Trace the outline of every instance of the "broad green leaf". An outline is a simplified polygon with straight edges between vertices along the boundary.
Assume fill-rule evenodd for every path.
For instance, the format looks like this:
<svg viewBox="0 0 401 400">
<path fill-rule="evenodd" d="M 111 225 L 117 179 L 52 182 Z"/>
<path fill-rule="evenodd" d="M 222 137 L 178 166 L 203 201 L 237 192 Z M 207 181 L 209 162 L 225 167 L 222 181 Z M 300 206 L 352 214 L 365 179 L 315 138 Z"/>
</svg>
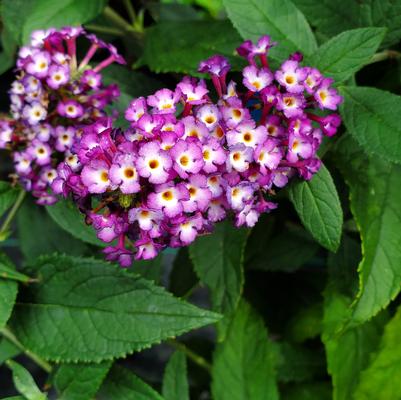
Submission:
<svg viewBox="0 0 401 400">
<path fill-rule="evenodd" d="M 13 377 L 13 381 L 18 391 L 28 400 L 46 400 L 47 398 L 46 394 L 42 393 L 37 386 L 35 382 L 30 374 L 24 367 L 17 363 L 9 359 L 6 363 L 8 367 L 12 370 Z"/>
<path fill-rule="evenodd" d="M 199 20 L 202 18 L 201 13 L 189 4 L 171 3 L 167 3 L 167 4 L 159 2 L 148 2 L 145 6 L 149 11 L 152 17 L 156 22 L 163 21 L 172 21 Z"/>
<path fill-rule="evenodd" d="M 132 265 L 131 269 L 129 271 L 140 275 L 146 279 L 153 281 L 157 284 L 160 282 L 161 278 L 163 262 L 163 253 L 160 253 L 156 258 L 149 260 L 135 260 Z"/>
<path fill-rule="evenodd" d="M 58 400 L 86 400 L 94 398 L 96 393 L 100 387 L 110 368 L 112 363 L 109 361 L 96 364 L 81 363 L 77 364 L 62 364 L 57 370 L 53 378 L 53 382 L 58 393 Z"/>
<path fill-rule="evenodd" d="M 0 253 L 0 329 L 4 327 L 10 317 L 15 303 L 18 290 L 18 283 L 15 281 L 25 279 L 25 276 L 29 281 L 29 278 L 22 274 L 19 274 L 15 269 L 15 267 L 9 258 L 4 254 Z"/>
<path fill-rule="evenodd" d="M 303 383 L 289 386 L 284 389 L 281 396 L 281 400 L 332 400 L 332 393 L 330 384 L 325 382 L 311 382 L 309 383 Z"/>
<path fill-rule="evenodd" d="M 360 381 L 356 389 L 354 396 L 354 400 L 368 400 L 373 399 L 378 400 L 401 399 L 400 383 L 401 379 L 401 348 L 399 339 L 399 335 L 401 330 L 401 307 L 399 307 L 395 315 L 386 326 L 377 353 L 372 357 L 369 366 L 360 374 Z"/>
<path fill-rule="evenodd" d="M 315 303 L 310 306 L 301 308 L 288 322 L 286 330 L 286 337 L 291 341 L 298 343 L 304 342 L 305 340 L 314 338 L 320 334 L 322 329 L 322 319 L 323 313 L 322 304 L 318 303 Z"/>
<path fill-rule="evenodd" d="M 131 100 L 136 97 L 149 95 L 162 86 L 162 83 L 156 79 L 148 76 L 140 72 L 130 70 L 121 66 L 116 65 L 112 65 L 102 71 L 103 83 L 107 85 L 112 84 L 118 84 L 120 92 L 120 96 L 108 109 L 111 111 L 119 110 L 120 116 L 118 123 L 122 126 L 128 126 L 129 122 L 124 120 L 124 113 Z"/>
<path fill-rule="evenodd" d="M 337 191 L 331 176 L 329 172 L 323 164 L 318 173 L 309 181 L 299 181 L 292 184 L 289 190 L 289 196 L 304 226 L 320 244 L 331 251 L 335 251 L 339 245 L 342 231 L 343 215 Z"/>
<path fill-rule="evenodd" d="M 199 280 L 194 270 L 193 264 L 189 256 L 189 252 L 187 247 L 182 247 L 179 251 L 176 257 L 175 257 L 169 279 L 169 290 L 176 296 L 181 297 L 187 295 L 198 282 Z"/>
<path fill-rule="evenodd" d="M 276 342 L 277 350 L 276 360 L 277 380 L 284 383 L 291 382 L 295 382 L 310 381 L 317 377 L 325 376 L 326 361 L 324 352 L 317 349 L 310 349 L 306 346 L 303 346 L 286 342 Z"/>
<path fill-rule="evenodd" d="M 268 231 L 266 224 L 262 224 L 260 227 L 254 228 L 248 241 L 245 256 L 245 263 L 248 268 L 269 271 L 283 271 L 290 272 L 296 270 L 311 259 L 316 253 L 319 247 L 317 244 L 305 230 L 301 228 L 289 226 L 285 226 L 284 230 L 276 233 L 272 236 L 263 234 L 261 231 Z M 267 253 L 270 257 L 265 257 Z M 271 218 L 270 214 L 267 218 Z"/>
<path fill-rule="evenodd" d="M 401 112 L 401 97 L 388 92 L 373 88 L 356 87 L 342 87 L 341 92 L 344 97 L 344 101 L 340 109 L 346 126 L 349 132 L 358 142 L 367 153 L 377 155 L 389 161 L 394 162 L 401 163 L 401 128 L 398 117 Z"/>
<path fill-rule="evenodd" d="M 75 239 L 56 224 L 49 216 L 46 212 L 43 206 L 36 205 L 31 198 L 26 198 L 17 215 L 18 236 L 20 243 L 20 247 L 25 258 L 25 261 L 30 261 L 35 259 L 41 255 L 57 252 L 64 252 L 73 255 L 82 255 L 87 253 L 87 246 L 80 241 Z"/>
<path fill-rule="evenodd" d="M 216 225 L 215 231 L 210 235 L 199 237 L 190 247 L 190 256 L 193 262 L 195 270 L 201 281 L 210 289 L 212 299 L 213 309 L 227 316 L 231 314 L 235 309 L 239 301 L 244 282 L 243 261 L 244 250 L 248 234 L 247 229 L 237 229 L 227 222 Z"/>
<path fill-rule="evenodd" d="M 49 0 L 35 0 L 33 7 L 31 7 L 29 15 L 22 27 L 22 39 L 24 44 L 28 42 L 32 31 L 38 29 L 46 29 L 51 27 L 58 28 L 70 25 L 79 25 L 88 22 L 92 20 L 101 13 L 105 6 L 106 2 L 105 0 L 92 0 L 88 1 L 74 0 L 59 0 L 55 1 Z"/>
<path fill-rule="evenodd" d="M 2 0 L 1 5 L 1 11 L 2 21 L 5 28 L 16 43 L 22 44 L 22 33 L 23 27 L 30 15 L 31 11 L 35 4 L 35 2 L 31 1 L 27 2 L 26 0 Z"/>
<path fill-rule="evenodd" d="M 144 279 L 104 262 L 90 259 L 54 255 L 42 258 L 32 267 L 41 277 L 40 283 L 31 285 L 25 289 L 10 322 L 15 331 L 19 333 L 19 340 L 29 349 L 47 359 L 66 362 L 96 362 L 119 357 L 148 347 L 163 340 L 217 321 L 219 316 L 206 310 L 200 309 L 174 297 L 163 289 Z"/>
<path fill-rule="evenodd" d="M 17 276 L 18 274 L 15 270 L 10 260 L 2 254 L 0 254 L 0 329 L 4 327 L 8 320 L 10 316 L 14 306 L 17 294 L 18 288 L 18 283 L 13 280 L 6 280 L 1 277 L 2 273 L 7 273 L 11 276 Z"/>
<path fill-rule="evenodd" d="M 278 58 L 282 61 L 291 53 L 297 51 L 301 51 L 307 55 L 312 54 L 317 48 L 316 40 L 304 16 L 294 4 L 289 0 L 223 0 L 227 13 L 234 26 L 245 40 L 250 39 L 254 41 L 258 40 L 261 35 L 270 35 L 278 44 L 271 52 L 272 56 Z"/>
<path fill-rule="evenodd" d="M 214 400 L 237 400 L 250 399 L 255 400 L 278 399 L 278 395 L 275 372 L 275 351 L 267 336 L 267 332 L 262 319 L 248 304 L 242 300 L 229 326 L 225 341 L 218 345 L 214 357 L 212 372 L 212 392 Z"/>
<path fill-rule="evenodd" d="M 5 254 L 1 253 L 0 254 L 0 282 L 2 278 L 3 279 L 6 279 L 20 281 L 26 283 L 30 281 L 32 279 L 28 276 L 23 274 L 16 271 L 14 266 L 12 262 Z"/>
<path fill-rule="evenodd" d="M 14 59 L 10 56 L 4 52 L 0 52 L 0 75 L 2 74 L 12 67 L 14 63 Z"/>
<path fill-rule="evenodd" d="M 339 142 L 337 157 L 341 171 L 350 187 L 351 210 L 358 226 L 362 241 L 362 250 L 363 258 L 358 268 L 359 276 L 359 289 L 356 300 L 354 301 L 351 325 L 358 324 L 368 320 L 388 305 L 391 300 L 395 298 L 400 291 L 401 271 L 401 212 L 396 205 L 401 197 L 401 166 L 387 163 L 379 158 L 367 158 L 349 135 Z"/>
<path fill-rule="evenodd" d="M 85 218 L 83 214 L 79 212 L 78 208 L 69 200 L 60 200 L 55 204 L 50 206 L 46 206 L 46 210 L 53 220 L 62 228 L 76 238 L 88 243 L 101 247 L 108 245 L 97 238 L 95 229 L 85 223 Z"/>
<path fill-rule="evenodd" d="M 101 388 L 97 396 L 98 400 L 164 400 L 156 391 L 143 381 L 126 369 L 115 365 L 111 370 Z"/>
<path fill-rule="evenodd" d="M 164 400 L 189 400 L 189 390 L 187 374 L 187 366 L 185 354 L 177 350 L 170 358 L 165 370 L 163 380 L 162 392 Z"/>
<path fill-rule="evenodd" d="M 303 12 L 308 19 L 312 26 L 316 27 L 322 34 L 330 37 L 350 29 L 361 27 L 387 27 L 387 33 L 382 46 L 389 46 L 398 42 L 401 37 L 401 0 L 347 0 L 346 4 L 343 0 L 292 0 Z"/>
<path fill-rule="evenodd" d="M 13 396 L 11 397 L 7 397 L 0 400 L 26 400 L 26 397 L 22 396 Z"/>
<path fill-rule="evenodd" d="M 172 72 L 187 73 L 193 75 L 200 75 L 197 71 L 199 62 L 217 53 L 221 54 L 229 58 L 231 63 L 234 67 L 243 66 L 242 60 L 238 57 L 234 57 L 236 47 L 240 44 L 241 38 L 228 21 L 215 21 L 165 21 L 147 29 L 144 51 L 142 56 L 136 65 L 138 66 L 147 65 L 153 72 Z M 174 46 L 170 45 L 174 42 Z"/>
<path fill-rule="evenodd" d="M 18 189 L 13 187 L 7 182 L 0 181 L 0 218 L 1 218 L 3 214 L 7 211 L 7 209 L 11 207 L 16 200 L 18 196 L 19 191 Z"/>
<path fill-rule="evenodd" d="M 357 266 L 361 256 L 359 247 L 357 242 L 344 235 L 341 246 L 336 254 L 330 254 L 328 260 L 329 277 L 327 287 L 324 292 L 324 311 L 322 339 L 325 345 L 327 358 L 328 370 L 332 378 L 334 400 L 348 400 L 352 398 L 352 394 L 358 382 L 360 372 L 368 363 L 370 355 L 377 347 L 381 333 L 381 318 L 376 318 L 359 326 L 341 333 L 342 324 L 349 318 L 351 311 L 350 306 L 353 294 L 357 288 Z"/>
<path fill-rule="evenodd" d="M 329 76 L 335 79 L 336 83 L 346 80 L 370 61 L 384 37 L 386 30 L 383 28 L 361 28 L 343 32 L 322 45 L 311 57 L 308 61 L 309 64 L 319 69 L 325 76 Z"/>
<path fill-rule="evenodd" d="M 0 339 L 0 366 L 6 361 L 20 354 L 21 350 L 15 345 L 11 342 L 5 338 L 1 338 L 3 339 Z"/>
</svg>

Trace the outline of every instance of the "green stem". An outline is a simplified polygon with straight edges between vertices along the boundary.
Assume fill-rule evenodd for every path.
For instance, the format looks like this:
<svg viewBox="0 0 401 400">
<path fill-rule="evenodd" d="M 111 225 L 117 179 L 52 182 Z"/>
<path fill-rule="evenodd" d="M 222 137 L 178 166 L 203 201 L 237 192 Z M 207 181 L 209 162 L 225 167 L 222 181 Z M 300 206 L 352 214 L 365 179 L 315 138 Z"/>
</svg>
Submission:
<svg viewBox="0 0 401 400">
<path fill-rule="evenodd" d="M 107 6 L 103 12 L 105 17 L 111 21 L 114 25 L 118 27 L 124 31 L 133 31 L 133 27 L 123 18 L 113 9 L 111 7 Z"/>
<path fill-rule="evenodd" d="M 198 354 L 194 352 L 182 343 L 179 342 L 174 340 L 168 340 L 167 343 L 178 350 L 183 352 L 195 363 L 210 373 L 212 368 L 212 365 L 204 358 Z"/>
<path fill-rule="evenodd" d="M 113 9 L 108 6 L 104 9 L 103 13 L 106 18 L 117 27 L 123 31 L 136 37 L 137 38 L 142 36 L 143 32 L 143 31 L 142 27 L 137 24 L 137 20 L 136 22 L 135 20 L 133 25 L 131 25 Z"/>
<path fill-rule="evenodd" d="M 17 212 L 25 197 L 26 193 L 24 190 L 21 190 L 18 196 L 16 201 L 13 205 L 5 220 L 0 228 L 0 238 L 4 237 L 8 231 L 11 224 Z"/>
<path fill-rule="evenodd" d="M 131 2 L 131 0 L 123 0 L 124 5 L 132 23 L 133 24 L 135 23 L 136 19 L 136 14 Z"/>
<path fill-rule="evenodd" d="M 17 347 L 28 357 L 33 361 L 45 371 L 49 374 L 52 370 L 52 366 L 47 362 L 34 353 L 24 348 L 24 347 L 14 334 L 6 327 L 2 329 L 1 328 L 0 332 L 5 338 L 11 342 Z"/>
<path fill-rule="evenodd" d="M 368 64 L 371 64 L 377 62 L 383 61 L 389 59 L 400 59 L 401 57 L 401 53 L 397 51 L 393 50 L 384 50 L 384 51 L 374 54 Z"/>
<path fill-rule="evenodd" d="M 84 26 L 86 27 L 86 28 L 92 31 L 100 33 L 109 34 L 119 36 L 124 36 L 124 32 L 122 30 L 114 28 L 98 25 L 93 24 L 89 24 Z"/>
</svg>

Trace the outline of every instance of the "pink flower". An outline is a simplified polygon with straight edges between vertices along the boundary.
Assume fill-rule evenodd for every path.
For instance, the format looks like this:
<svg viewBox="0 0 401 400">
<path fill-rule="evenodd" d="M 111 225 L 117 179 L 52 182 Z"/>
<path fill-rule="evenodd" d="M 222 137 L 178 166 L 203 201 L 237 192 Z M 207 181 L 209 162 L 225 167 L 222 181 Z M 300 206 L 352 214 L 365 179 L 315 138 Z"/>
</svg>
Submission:
<svg viewBox="0 0 401 400">
<path fill-rule="evenodd" d="M 294 118 L 299 117 L 303 115 L 303 110 L 305 106 L 305 100 L 303 96 L 297 94 L 285 93 L 278 96 L 277 109 L 283 111 L 284 115 L 288 118 Z"/>
<path fill-rule="evenodd" d="M 156 113 L 161 114 L 174 113 L 176 110 L 175 105 L 179 100 L 181 96 L 181 92 L 178 88 L 174 92 L 168 89 L 159 89 L 154 95 L 148 96 L 147 100 L 147 104 L 153 107 L 153 112 Z"/>
<path fill-rule="evenodd" d="M 202 229 L 203 225 L 203 219 L 201 214 L 198 213 L 193 216 L 189 218 L 182 216 L 176 220 L 171 230 L 171 234 L 178 237 L 182 245 L 188 245 L 193 242 L 197 238 L 198 232 Z"/>
<path fill-rule="evenodd" d="M 92 160 L 89 164 L 85 165 L 81 173 L 81 178 L 83 183 L 88 189 L 89 193 L 104 193 L 110 187 L 111 183 L 109 177 L 109 166 L 105 161 L 101 160 Z"/>
<path fill-rule="evenodd" d="M 334 80 L 330 78 L 324 78 L 321 82 L 314 95 L 315 100 L 319 103 L 320 108 L 324 109 L 336 110 L 339 103 L 341 103 L 343 100 L 342 96 L 338 95 L 338 91 L 330 87 Z"/>
<path fill-rule="evenodd" d="M 69 69 L 67 67 L 55 65 L 52 65 L 49 70 L 48 76 L 46 81 L 49 86 L 51 88 L 56 90 L 65 85 L 70 79 Z"/>
<path fill-rule="evenodd" d="M 248 147 L 241 143 L 235 145 L 230 147 L 229 151 L 230 151 L 229 155 L 227 159 L 227 169 L 230 173 L 233 169 L 239 172 L 245 172 L 249 167 L 249 163 L 253 161 L 253 152 L 252 148 Z"/>
<path fill-rule="evenodd" d="M 208 90 L 204 81 L 205 80 L 198 80 L 189 76 L 185 76 L 181 82 L 177 86 L 180 90 L 183 96 L 186 103 L 193 105 L 199 105 L 204 103 L 207 101 L 206 97 Z"/>
<path fill-rule="evenodd" d="M 147 113 L 147 105 L 146 100 L 143 96 L 138 98 L 131 101 L 128 107 L 125 112 L 125 119 L 131 122 L 137 122 L 143 115 Z"/>
<path fill-rule="evenodd" d="M 183 202 L 183 208 L 185 212 L 203 211 L 207 209 L 208 204 L 212 197 L 212 193 L 207 186 L 207 180 L 205 176 L 201 174 L 196 174 L 191 176 L 186 184 L 186 187 L 189 193 L 189 199 Z"/>
<path fill-rule="evenodd" d="M 282 65 L 280 70 L 276 71 L 275 76 L 276 80 L 290 93 L 301 93 L 304 91 L 304 87 L 303 83 L 307 76 L 307 71 L 303 68 L 299 67 L 299 62 L 291 60 L 286 60 Z"/>
<path fill-rule="evenodd" d="M 273 80 L 273 75 L 269 69 L 265 68 L 258 68 L 255 66 L 251 65 L 244 68 L 243 73 L 243 83 L 250 91 L 255 92 L 259 92 L 271 84 Z"/>
<path fill-rule="evenodd" d="M 59 115 L 67 118 L 76 119 L 82 117 L 84 110 L 81 104 L 74 100 L 69 99 L 71 100 L 67 100 L 59 102 L 57 107 L 57 111 Z"/>
<path fill-rule="evenodd" d="M 111 167 L 109 172 L 110 180 L 113 185 L 118 186 L 121 192 L 125 194 L 130 194 L 139 192 L 141 188 L 139 182 L 139 178 L 138 173 L 136 169 L 135 162 L 135 158 L 133 154 L 128 154 L 120 153 L 115 156 Z"/>
<path fill-rule="evenodd" d="M 267 136 L 267 132 L 266 128 L 262 125 L 255 128 L 255 124 L 253 120 L 242 123 L 235 128 L 235 130 L 230 131 L 226 133 L 227 140 L 227 144 L 230 146 L 241 143 L 248 147 L 255 148 L 266 140 Z"/>
<path fill-rule="evenodd" d="M 209 140 L 202 145 L 202 151 L 204 163 L 203 170 L 207 173 L 212 173 L 217 171 L 219 166 L 223 165 L 226 161 L 226 152 L 220 144 L 218 140 L 213 137 L 212 136 Z"/>
<path fill-rule="evenodd" d="M 183 211 L 183 207 L 182 202 L 189 199 L 189 194 L 188 190 L 183 183 L 175 185 L 172 181 L 161 185 L 156 186 L 155 192 L 149 194 L 147 201 L 147 204 L 150 209 L 160 210 L 168 217 L 172 218 L 178 215 Z"/>
<path fill-rule="evenodd" d="M 277 168 L 279 164 L 283 157 L 283 151 L 279 148 L 279 144 L 276 140 L 272 139 L 267 139 L 264 143 L 259 145 L 255 150 L 254 155 L 255 161 L 260 165 L 262 174 L 267 174 L 267 170 L 273 170 Z"/>
<path fill-rule="evenodd" d="M 189 173 L 196 173 L 200 171 L 203 167 L 205 163 L 203 159 L 202 150 L 201 146 L 198 143 L 197 139 L 190 140 L 190 138 L 185 140 L 179 140 L 170 151 L 170 154 L 173 160 L 174 164 L 173 169 L 178 173 L 180 177 L 184 179 L 188 177 Z"/>
<path fill-rule="evenodd" d="M 153 141 L 144 144 L 140 147 L 136 164 L 136 166 L 140 176 L 148 179 L 150 183 L 159 184 L 164 183 L 168 180 L 171 168 L 173 163 L 168 153 L 160 148 L 160 143 Z"/>
</svg>

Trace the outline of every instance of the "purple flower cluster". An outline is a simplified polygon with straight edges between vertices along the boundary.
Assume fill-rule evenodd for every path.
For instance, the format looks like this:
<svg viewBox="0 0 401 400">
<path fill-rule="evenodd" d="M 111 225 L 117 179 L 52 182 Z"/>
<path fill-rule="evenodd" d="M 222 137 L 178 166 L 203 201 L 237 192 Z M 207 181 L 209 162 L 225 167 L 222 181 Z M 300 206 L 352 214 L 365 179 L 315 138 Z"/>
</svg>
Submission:
<svg viewBox="0 0 401 400">
<path fill-rule="evenodd" d="M 17 75 L 10 92 L 12 118 L 0 120 L 0 148 L 12 149 L 16 176 L 25 189 L 32 192 L 39 204 L 52 204 L 57 200 L 56 196 L 47 190 L 57 175 L 55 167 L 61 160 L 65 160 L 75 170 L 78 166 L 78 159 L 71 151 L 75 138 L 80 135 L 82 126 L 93 123 L 105 115 L 103 109 L 120 95 L 117 85 L 102 86 L 101 70 L 114 62 L 125 63 L 114 47 L 105 43 L 93 35 L 85 33 L 81 27 L 67 27 L 58 31 L 54 29 L 32 32 L 30 45 L 20 49 L 17 64 Z M 90 49 L 79 64 L 77 59 L 76 48 L 77 38 L 86 37 L 90 43 Z M 94 66 L 89 65 L 98 49 L 105 49 L 108 55 L 105 59 Z"/>
<path fill-rule="evenodd" d="M 331 86 L 333 80 L 323 77 L 317 69 L 301 66 L 302 56 L 298 53 L 294 54 L 274 73 L 268 66 L 267 53 L 273 44 L 267 35 L 254 44 L 248 40 L 238 48 L 238 53 L 250 62 L 242 72 L 244 90 L 239 90 L 235 81 L 225 82 L 230 65 L 224 57 L 216 55 L 200 63 L 199 71 L 210 75 L 218 96 L 217 102 L 212 100 L 205 82 L 187 76 L 172 90 L 163 88 L 147 98 L 141 97 L 132 101 L 124 115 L 131 125 L 126 131 L 112 128 L 111 120 L 102 120 L 84 129 L 82 136 L 73 149 L 78 158 L 79 169 L 75 169 L 67 163 L 60 163 L 52 187 L 54 192 L 66 196 L 71 193 L 96 230 L 99 238 L 108 243 L 117 242 L 105 249 L 107 260 L 119 261 L 122 266 L 130 266 L 134 254 L 136 259 L 154 258 L 162 248 L 185 246 L 194 241 L 197 236 L 212 232 L 215 223 L 233 215 L 236 226 L 254 226 L 260 214 L 276 207 L 270 200 L 276 189 L 284 187 L 292 176 L 296 175 L 309 180 L 321 165 L 316 153 L 324 135 L 330 136 L 334 134 L 341 121 L 337 114 L 322 115 L 313 112 L 319 109 L 335 110 L 342 99 Z"/>
</svg>

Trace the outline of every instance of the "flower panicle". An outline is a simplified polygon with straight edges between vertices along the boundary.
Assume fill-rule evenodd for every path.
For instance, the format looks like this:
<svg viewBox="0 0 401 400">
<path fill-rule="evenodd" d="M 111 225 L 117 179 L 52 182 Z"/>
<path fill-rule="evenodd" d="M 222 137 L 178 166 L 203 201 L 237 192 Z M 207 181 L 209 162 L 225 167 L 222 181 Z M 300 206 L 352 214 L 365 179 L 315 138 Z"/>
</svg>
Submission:
<svg viewBox="0 0 401 400">
<path fill-rule="evenodd" d="M 101 118 L 82 129 L 82 134 L 70 149 L 73 161 L 60 162 L 51 185 L 54 193 L 73 197 L 96 231 L 98 238 L 111 245 L 104 250 L 106 259 L 119 262 L 124 267 L 130 266 L 133 259 L 151 259 L 165 248 L 187 246 L 198 236 L 212 232 L 214 224 L 231 216 L 236 226 L 254 226 L 260 215 L 277 207 L 274 198 L 275 192 L 286 185 L 294 175 L 309 181 L 318 170 L 321 164 L 317 152 L 324 136 L 333 136 L 342 121 L 336 113 L 324 114 L 324 110 L 335 111 L 342 99 L 332 85 L 333 81 L 323 76 L 317 69 L 301 65 L 302 56 L 299 52 L 291 55 L 276 72 L 270 68 L 267 55 L 271 47 L 275 45 L 268 36 L 264 36 L 255 44 L 247 40 L 237 50 L 249 63 L 242 71 L 242 82 L 226 81 L 231 66 L 225 57 L 217 55 L 200 62 L 199 71 L 209 75 L 216 91 L 217 100 L 204 80 L 186 76 L 173 90 L 164 88 L 147 97 L 133 99 L 124 115 L 130 126 L 127 130 L 114 129 L 111 119 Z"/>
<path fill-rule="evenodd" d="M 51 184 L 57 176 L 57 165 L 63 159 L 73 170 L 78 168 L 78 159 L 71 151 L 76 139 L 80 136 L 82 127 L 105 117 L 104 107 L 114 101 L 119 95 L 119 88 L 115 85 L 103 86 L 102 81 L 102 70 L 113 62 L 125 63 L 115 47 L 100 40 L 93 35 L 87 34 L 82 27 L 66 27 L 59 30 L 53 29 L 33 31 L 30 44 L 21 48 L 18 54 L 16 77 L 9 92 L 11 103 L 10 111 L 12 118 L 0 119 L 0 147 L 12 150 L 16 178 L 27 191 L 31 191 L 39 204 L 53 204 L 58 199 L 49 189 Z M 89 51 L 78 65 L 76 50 L 78 39 L 87 39 L 90 43 Z M 103 61 L 95 62 L 93 58 L 98 48 L 109 54 Z"/>
</svg>

